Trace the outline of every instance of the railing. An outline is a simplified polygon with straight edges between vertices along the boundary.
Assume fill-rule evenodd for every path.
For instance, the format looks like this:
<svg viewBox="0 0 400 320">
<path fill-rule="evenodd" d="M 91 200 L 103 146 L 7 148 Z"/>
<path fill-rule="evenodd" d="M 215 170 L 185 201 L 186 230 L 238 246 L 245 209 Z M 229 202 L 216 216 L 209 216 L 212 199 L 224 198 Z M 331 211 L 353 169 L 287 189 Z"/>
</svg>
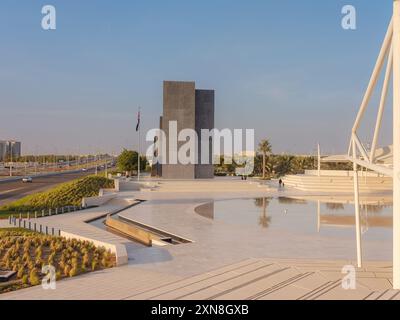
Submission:
<svg viewBox="0 0 400 320">
<path fill-rule="evenodd" d="M 58 215 L 84 210 L 90 208 L 86 206 L 64 206 L 64 207 L 52 209 L 44 210 L 40 211 L 42 212 L 35 211 L 32 213 L 27 211 L 26 218 L 23 218 L 23 213 L 18 213 L 16 218 L 13 214 L 9 216 L 9 225 L 15 227 L 27 229 L 33 231 L 42 233 L 47 235 L 60 236 L 61 230 L 53 227 L 49 227 L 45 225 L 38 222 L 38 219 L 40 222 L 40 218 L 49 217 L 54 215 Z"/>
<path fill-rule="evenodd" d="M 19 212 L 15 214 L 20 217 L 18 218 L 20 219 L 24 218 L 21 216 L 26 214 L 26 219 L 30 220 L 31 219 L 37 219 L 43 217 L 56 215 L 74 212 L 84 210 L 90 208 L 89 206 L 64 206 L 64 207 L 52 209 L 52 208 L 48 209 L 44 209 L 40 211 L 26 212 Z M 15 215 L 11 215 L 12 218 Z"/>
<path fill-rule="evenodd" d="M 11 216 L 9 218 L 9 225 L 12 226 L 16 227 L 30 230 L 36 232 L 42 233 L 46 235 L 59 236 L 61 235 L 61 229 L 59 229 L 38 223 L 37 219 L 33 220 L 18 218 Z"/>
</svg>

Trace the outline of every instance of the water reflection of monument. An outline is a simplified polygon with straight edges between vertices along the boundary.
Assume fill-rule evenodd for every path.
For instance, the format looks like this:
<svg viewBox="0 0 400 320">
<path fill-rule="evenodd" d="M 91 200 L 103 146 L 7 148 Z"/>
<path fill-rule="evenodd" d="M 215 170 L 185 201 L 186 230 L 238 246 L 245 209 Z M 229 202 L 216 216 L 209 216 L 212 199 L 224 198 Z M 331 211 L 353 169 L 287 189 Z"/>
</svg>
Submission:
<svg viewBox="0 0 400 320">
<path fill-rule="evenodd" d="M 261 208 L 261 213 L 258 219 L 258 223 L 262 228 L 266 229 L 270 226 L 272 219 L 268 214 L 268 213 L 267 209 L 270 203 L 270 201 L 274 198 L 267 198 L 263 197 L 265 198 L 256 198 L 254 201 L 255 205 L 257 208 Z M 199 206 L 195 208 L 195 212 L 201 216 L 202 216 L 208 219 L 213 220 L 215 219 L 215 211 L 214 202 L 210 202 Z"/>
<path fill-rule="evenodd" d="M 267 215 L 267 208 L 272 198 L 258 198 L 256 199 L 255 200 L 255 205 L 260 208 L 262 208 L 261 216 L 259 218 L 259 224 L 262 228 L 266 228 L 265 229 L 269 227 L 271 222 L 271 217 Z"/>
</svg>

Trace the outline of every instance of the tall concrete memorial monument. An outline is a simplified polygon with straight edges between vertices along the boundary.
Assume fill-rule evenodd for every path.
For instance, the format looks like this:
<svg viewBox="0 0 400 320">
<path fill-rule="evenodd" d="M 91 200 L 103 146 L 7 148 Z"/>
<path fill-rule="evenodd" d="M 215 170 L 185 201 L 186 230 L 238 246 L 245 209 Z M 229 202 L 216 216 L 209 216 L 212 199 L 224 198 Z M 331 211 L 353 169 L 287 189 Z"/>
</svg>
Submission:
<svg viewBox="0 0 400 320">
<path fill-rule="evenodd" d="M 202 141 L 201 129 L 214 130 L 214 103 L 215 95 L 213 90 L 197 90 L 194 82 L 164 81 L 163 86 L 163 114 L 160 120 L 160 128 L 165 132 L 166 140 L 166 149 L 176 153 L 185 142 L 172 139 L 170 135 L 171 125 L 176 125 L 176 129 L 178 133 L 186 129 L 190 129 L 196 131 L 198 142 L 198 147 L 193 156 L 198 160 L 194 163 L 186 164 L 179 163 L 175 164 L 170 154 L 164 155 L 166 162 L 165 164 L 157 164 L 153 169 L 153 174 L 166 179 L 212 179 L 214 176 L 214 168 L 212 162 L 212 158 L 213 154 L 212 149 L 212 138 L 210 137 L 207 142 L 208 159 L 207 164 L 204 164 L 204 155 L 202 160 L 202 150 L 204 150 L 204 141 Z"/>
</svg>

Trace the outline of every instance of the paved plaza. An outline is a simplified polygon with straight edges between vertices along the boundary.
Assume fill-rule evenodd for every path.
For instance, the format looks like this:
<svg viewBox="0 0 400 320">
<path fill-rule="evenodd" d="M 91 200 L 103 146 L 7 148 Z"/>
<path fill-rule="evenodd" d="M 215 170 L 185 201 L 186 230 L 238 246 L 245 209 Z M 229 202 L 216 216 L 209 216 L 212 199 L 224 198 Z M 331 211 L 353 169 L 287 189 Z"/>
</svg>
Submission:
<svg viewBox="0 0 400 320">
<path fill-rule="evenodd" d="M 286 196 L 299 196 L 300 192 L 288 189 L 284 191 L 252 181 L 218 179 L 214 181 L 184 182 L 164 182 L 140 192 L 123 192 L 115 199 L 103 206 L 85 211 L 43 218 L 41 222 L 84 237 L 125 247 L 129 264 L 57 282 L 57 290 L 44 290 L 39 286 L 1 295 L 0 299 L 231 299 L 399 299 L 398 292 L 392 290 L 391 247 L 382 246 L 380 241 L 369 241 L 365 243 L 364 257 L 366 261 L 362 269 L 357 269 L 357 290 L 343 290 L 342 285 L 342 268 L 347 265 L 355 265 L 355 240 L 336 237 L 320 237 L 291 233 L 284 230 L 256 230 L 247 226 L 231 224 L 220 221 L 211 221 L 197 214 L 195 208 L 211 200 Z M 186 244 L 146 247 L 136 244 L 85 222 L 127 206 L 131 206 L 119 214 L 123 218 L 151 226 L 193 241 Z M 147 201 L 132 206 L 136 199 Z"/>
</svg>

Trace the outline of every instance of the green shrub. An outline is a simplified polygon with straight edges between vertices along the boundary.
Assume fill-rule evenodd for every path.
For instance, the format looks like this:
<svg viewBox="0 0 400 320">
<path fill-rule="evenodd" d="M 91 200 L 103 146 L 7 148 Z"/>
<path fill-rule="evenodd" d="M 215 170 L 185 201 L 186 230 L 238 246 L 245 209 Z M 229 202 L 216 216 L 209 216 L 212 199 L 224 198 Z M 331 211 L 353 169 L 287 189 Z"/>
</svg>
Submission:
<svg viewBox="0 0 400 320">
<path fill-rule="evenodd" d="M 82 265 L 85 269 L 86 268 L 88 267 L 90 258 L 87 252 L 83 255 L 82 261 Z"/>
<path fill-rule="evenodd" d="M 29 283 L 34 286 L 40 284 L 40 279 L 37 271 L 34 267 L 30 272 L 29 279 Z"/>
<path fill-rule="evenodd" d="M 22 284 L 25 285 L 29 284 L 28 283 L 28 277 L 25 273 L 25 275 L 23 275 L 21 281 L 22 279 Z"/>
<path fill-rule="evenodd" d="M 98 176 L 90 176 L 62 184 L 50 190 L 30 195 L 4 206 L 0 207 L 0 212 L 11 212 L 11 213 L 40 211 L 52 208 L 59 208 L 67 206 L 78 206 L 82 203 L 82 198 L 94 196 L 98 195 L 99 190 L 103 188 L 113 188 L 114 184 L 113 180 Z"/>
<path fill-rule="evenodd" d="M 53 265 L 56 269 L 56 275 L 57 279 L 75 276 L 93 270 L 97 270 L 115 266 L 115 255 L 103 248 L 99 248 L 87 241 L 81 241 L 74 239 L 67 239 L 59 237 L 46 236 L 28 231 L 19 229 L 12 229 L 5 231 L 0 228 L 0 269 L 12 269 L 17 272 L 17 279 L 22 279 L 18 285 L 13 286 L 12 290 L 18 289 L 27 286 L 40 284 L 42 276 L 39 272 L 43 265 L 48 264 Z M 5 286 L 0 287 L 0 293 L 5 292 Z"/>
<path fill-rule="evenodd" d="M 23 267 L 20 267 L 18 271 L 17 276 L 18 279 L 22 279 L 24 275 L 25 270 L 24 269 Z"/>
<path fill-rule="evenodd" d="M 71 269 L 69 265 L 65 265 L 64 269 L 63 270 L 65 276 L 69 276 L 70 272 Z"/>
<path fill-rule="evenodd" d="M 55 259 L 55 255 L 54 251 L 48 256 L 47 263 L 50 265 L 54 265 Z"/>
<path fill-rule="evenodd" d="M 78 273 L 78 269 L 75 265 L 69 272 L 69 276 L 72 277 L 76 276 Z"/>
<path fill-rule="evenodd" d="M 91 265 L 92 272 L 93 271 L 95 271 L 98 267 L 98 263 L 97 259 L 93 259 Z"/>
</svg>

